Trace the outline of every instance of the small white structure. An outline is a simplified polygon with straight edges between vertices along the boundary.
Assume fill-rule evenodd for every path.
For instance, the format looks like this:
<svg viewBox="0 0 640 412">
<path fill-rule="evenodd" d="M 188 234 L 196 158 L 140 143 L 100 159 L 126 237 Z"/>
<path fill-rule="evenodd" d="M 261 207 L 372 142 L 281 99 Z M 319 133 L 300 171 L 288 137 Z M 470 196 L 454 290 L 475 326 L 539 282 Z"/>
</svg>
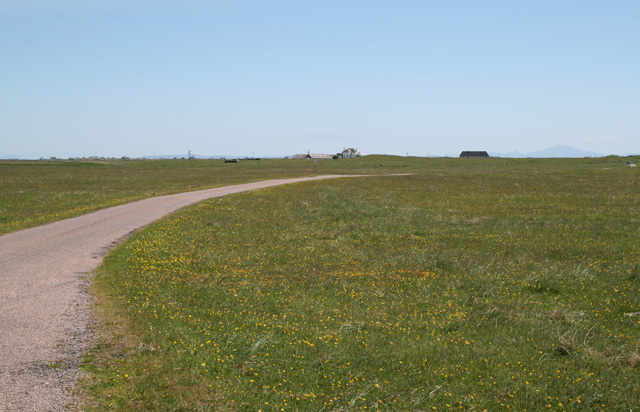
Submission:
<svg viewBox="0 0 640 412">
<path fill-rule="evenodd" d="M 359 152 L 357 148 L 344 148 L 342 152 L 340 157 L 344 159 L 346 158 L 350 158 L 359 157 L 363 155 L 361 152 Z"/>
</svg>

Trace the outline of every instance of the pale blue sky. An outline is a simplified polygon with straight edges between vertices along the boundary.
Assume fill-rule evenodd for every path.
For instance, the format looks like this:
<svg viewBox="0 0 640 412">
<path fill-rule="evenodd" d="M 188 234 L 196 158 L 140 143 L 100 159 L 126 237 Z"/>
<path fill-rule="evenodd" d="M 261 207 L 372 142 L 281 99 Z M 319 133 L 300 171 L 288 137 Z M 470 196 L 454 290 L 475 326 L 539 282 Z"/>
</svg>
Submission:
<svg viewBox="0 0 640 412">
<path fill-rule="evenodd" d="M 485 150 L 493 152 L 534 151 L 561 144 L 604 154 L 640 153 L 640 0 L 436 1 L 332 1 L 182 1 L 0 0 L 0 158 L 15 155 L 33 158 L 55 156 L 137 156 L 193 153 L 203 155 L 280 156 L 296 153 L 336 153 L 344 147 L 358 147 L 362 152 L 410 155 L 456 155 L 463 150 Z"/>
</svg>

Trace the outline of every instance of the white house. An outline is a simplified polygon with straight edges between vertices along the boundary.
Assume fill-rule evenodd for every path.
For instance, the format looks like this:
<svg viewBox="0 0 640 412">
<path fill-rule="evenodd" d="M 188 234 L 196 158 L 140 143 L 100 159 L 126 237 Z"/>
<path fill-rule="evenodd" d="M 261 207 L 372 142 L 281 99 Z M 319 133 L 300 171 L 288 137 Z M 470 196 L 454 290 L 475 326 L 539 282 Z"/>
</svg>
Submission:
<svg viewBox="0 0 640 412">
<path fill-rule="evenodd" d="M 347 148 L 343 150 L 341 154 L 341 158 L 348 158 L 359 157 L 363 155 L 361 152 L 359 152 L 357 148 Z"/>
</svg>

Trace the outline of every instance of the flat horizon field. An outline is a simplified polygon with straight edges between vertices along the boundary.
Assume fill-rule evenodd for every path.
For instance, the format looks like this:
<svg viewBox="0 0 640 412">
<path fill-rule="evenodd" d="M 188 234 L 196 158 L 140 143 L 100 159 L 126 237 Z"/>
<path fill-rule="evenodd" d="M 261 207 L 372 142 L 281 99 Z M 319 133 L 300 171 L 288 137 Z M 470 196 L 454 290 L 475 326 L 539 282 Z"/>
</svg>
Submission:
<svg viewBox="0 0 640 412">
<path fill-rule="evenodd" d="M 453 169 L 464 170 L 481 165 L 485 171 L 507 166 L 507 170 L 516 171 L 530 166 L 543 165 L 546 170 L 561 170 L 590 165 L 604 169 L 614 166 L 621 168 L 627 158 L 613 156 L 600 158 L 570 159 L 482 159 L 430 158 L 372 155 L 358 158 L 334 160 L 320 160 L 316 166 L 311 160 L 265 159 L 258 161 L 242 161 L 236 164 L 227 164 L 219 160 L 165 160 L 93 161 L 44 161 L 0 160 L 0 234 L 35 226 L 113 206 L 149 197 L 268 179 L 310 176 L 318 174 L 373 174 L 442 172 Z"/>
<path fill-rule="evenodd" d="M 319 164 L 318 174 L 372 174 L 376 176 L 294 184 L 208 200 L 180 211 L 132 235 L 108 255 L 93 279 L 97 340 L 84 362 L 85 374 L 76 388 L 72 409 L 91 411 L 352 411 L 502 410 L 523 411 L 630 410 L 640 403 L 640 275 L 638 171 L 625 165 L 626 158 L 570 159 L 434 159 L 374 156 Z M 73 198 L 71 187 L 84 180 L 87 204 L 94 208 L 125 199 L 214 184 L 315 173 L 312 163 L 257 162 L 236 168 L 185 161 L 156 171 L 153 164 L 68 167 L 49 165 L 55 184 Z M 2 205 L 3 211 L 37 198 L 52 204 L 64 215 L 66 197 L 47 199 L 49 181 L 30 166 L 2 166 L 3 175 L 22 179 L 23 191 Z M 34 208 L 12 221 L 38 222 L 40 209 Z M 404 176 L 382 176 L 391 173 L 412 173 Z"/>
<path fill-rule="evenodd" d="M 267 159 L 227 164 L 219 160 L 145 160 L 111 161 L 0 161 L 0 234 L 35 226 L 121 204 L 150 197 L 270 179 L 312 176 L 318 174 L 381 174 L 406 171 L 424 165 L 424 162 L 409 161 L 405 158 L 390 156 L 370 156 L 366 158 L 335 160 L 320 160 L 316 166 L 311 160 Z"/>
</svg>

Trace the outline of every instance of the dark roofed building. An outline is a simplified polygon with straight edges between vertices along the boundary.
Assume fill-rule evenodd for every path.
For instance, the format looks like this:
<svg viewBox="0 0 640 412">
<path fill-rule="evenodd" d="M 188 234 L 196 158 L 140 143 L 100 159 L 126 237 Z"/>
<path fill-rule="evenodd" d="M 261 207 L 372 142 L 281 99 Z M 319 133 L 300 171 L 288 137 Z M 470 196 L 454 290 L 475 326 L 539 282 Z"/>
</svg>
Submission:
<svg viewBox="0 0 640 412">
<path fill-rule="evenodd" d="M 489 158 L 489 154 L 485 151 L 462 151 L 459 157 L 462 158 Z"/>
</svg>

